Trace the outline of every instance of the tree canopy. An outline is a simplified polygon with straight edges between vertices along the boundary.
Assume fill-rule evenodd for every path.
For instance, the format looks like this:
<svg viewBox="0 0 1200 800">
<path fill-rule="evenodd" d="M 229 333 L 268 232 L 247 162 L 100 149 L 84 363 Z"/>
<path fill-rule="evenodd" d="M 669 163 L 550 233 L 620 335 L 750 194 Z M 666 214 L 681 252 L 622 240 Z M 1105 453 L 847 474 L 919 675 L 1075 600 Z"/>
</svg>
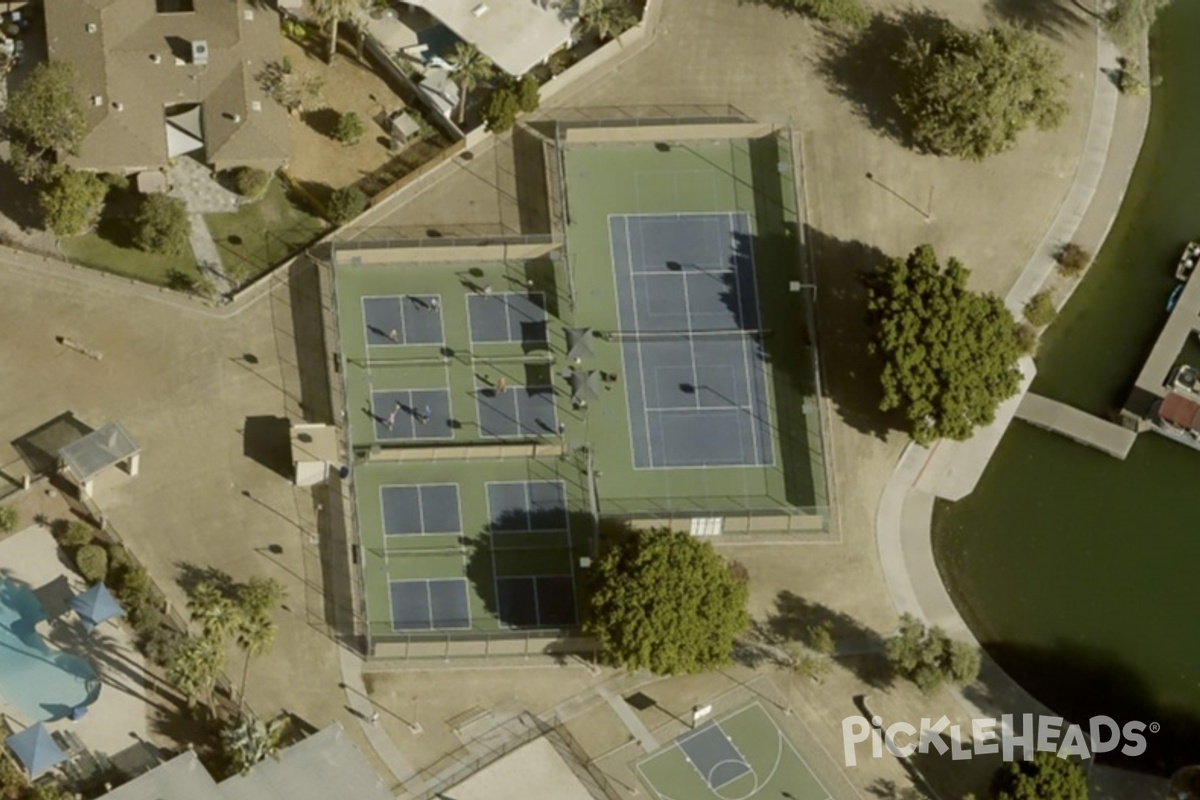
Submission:
<svg viewBox="0 0 1200 800">
<path fill-rule="evenodd" d="M 1031 761 L 1019 760 L 1007 763 L 998 770 L 993 781 L 993 795 L 996 800 L 1044 800 L 1049 797 L 1058 800 L 1088 800 L 1088 786 L 1085 772 L 1079 764 L 1059 757 L 1052 752 L 1037 752 Z"/>
<path fill-rule="evenodd" d="M 1045 131 L 1059 126 L 1069 110 L 1063 96 L 1065 86 L 1060 57 L 1032 32 L 1007 24 L 972 32 L 943 21 L 930 39 L 911 36 L 895 56 L 902 84 L 895 100 L 909 127 L 914 145 L 930 152 L 977 161 L 1012 148 L 1019 134 L 1031 125 Z"/>
<path fill-rule="evenodd" d="M 8 124 L 11 131 L 37 150 L 74 153 L 82 141 L 86 132 L 86 120 L 83 108 L 75 89 L 77 75 L 72 63 L 61 61 L 50 61 L 37 64 L 22 87 L 10 97 L 6 112 Z"/>
<path fill-rule="evenodd" d="M 947 682 L 957 685 L 964 685 L 972 682 L 977 678 L 980 667 L 980 656 L 978 650 L 969 644 L 952 639 L 939 627 L 926 628 L 924 624 L 910 615 L 904 614 L 898 634 L 885 643 L 885 655 L 890 665 L 901 675 L 911 680 L 924 692 L 930 692 Z"/>
<path fill-rule="evenodd" d="M 900 409 L 907 419 L 911 435 L 921 445 L 943 437 L 959 440 L 970 438 L 974 427 L 991 423 L 998 405 L 1019 390 L 1020 373 L 1016 363 L 1022 352 L 1019 324 L 995 295 L 975 293 L 965 288 L 969 272 L 953 257 L 943 270 L 931 245 L 921 245 L 906 258 L 893 259 L 882 272 L 871 279 L 868 288 L 868 310 L 873 330 L 872 351 L 883 357 L 881 410 Z"/>
<path fill-rule="evenodd" d="M 102 212 L 108 186 L 102 178 L 94 173 L 64 169 L 58 172 L 55 178 L 39 192 L 39 202 L 47 227 L 59 237 L 70 237 L 85 233 L 96 225 Z"/>
<path fill-rule="evenodd" d="M 680 532 L 661 529 L 631 534 L 610 548 L 596 563 L 586 632 L 596 638 L 607 660 L 631 670 L 648 669 L 658 674 L 695 673 L 728 663 L 732 654 L 734 637 L 748 627 L 748 584 L 732 572 L 729 564 L 707 543 Z"/>
<path fill-rule="evenodd" d="M 1103 27 L 1114 43 L 1125 52 L 1136 52 L 1145 39 L 1161 11 L 1171 4 L 1171 0 L 1114 0 L 1102 18 Z"/>
<path fill-rule="evenodd" d="M 185 204 L 182 200 L 162 194 L 154 194 L 146 197 L 141 203 L 135 218 L 134 244 L 141 250 L 170 255 L 181 255 L 188 251 L 191 223 Z"/>
</svg>

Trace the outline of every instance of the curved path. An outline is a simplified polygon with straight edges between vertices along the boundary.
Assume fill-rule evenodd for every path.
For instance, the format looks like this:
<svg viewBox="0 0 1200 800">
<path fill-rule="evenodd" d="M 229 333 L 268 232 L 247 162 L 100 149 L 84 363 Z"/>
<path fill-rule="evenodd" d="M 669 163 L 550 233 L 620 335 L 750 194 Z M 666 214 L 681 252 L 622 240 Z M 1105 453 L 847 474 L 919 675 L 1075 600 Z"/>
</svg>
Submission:
<svg viewBox="0 0 1200 800">
<path fill-rule="evenodd" d="M 938 496 L 957 500 L 972 490 L 1012 418 L 1012 414 L 1036 372 L 1031 358 L 1020 364 L 1025 377 L 1020 393 L 1001 406 L 996 422 L 966 442 L 942 442 L 929 449 L 911 443 L 904 451 L 881 497 L 876 518 L 877 547 L 888 591 L 898 612 L 907 613 L 978 646 L 978 642 L 945 589 L 934 558 L 931 526 L 934 501 Z M 1095 253 L 1100 248 L 1117 214 L 1142 145 L 1149 119 L 1149 102 L 1144 99 L 1122 99 L 1112 79 L 1098 79 L 1084 151 L 1070 190 L 1050 230 L 1006 298 L 1006 305 L 1019 317 L 1025 302 L 1051 278 L 1055 269 L 1054 253 L 1061 245 L 1074 240 Z M 994 718 L 1004 713 L 1053 714 L 1018 685 L 985 653 L 979 682 L 956 693 L 968 716 Z M 1105 73 L 1117 67 L 1118 50 L 1101 35 L 1097 49 L 1097 70 Z M 1127 790 L 1118 786 L 1127 777 L 1105 769 L 1105 796 L 1123 796 Z"/>
</svg>

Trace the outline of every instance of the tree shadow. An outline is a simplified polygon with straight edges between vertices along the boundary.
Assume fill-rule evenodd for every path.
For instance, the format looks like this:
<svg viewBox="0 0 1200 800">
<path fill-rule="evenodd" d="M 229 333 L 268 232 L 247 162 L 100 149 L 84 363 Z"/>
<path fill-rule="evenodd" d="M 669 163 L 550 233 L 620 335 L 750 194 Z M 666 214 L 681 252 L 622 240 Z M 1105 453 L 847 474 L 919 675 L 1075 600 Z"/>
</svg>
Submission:
<svg viewBox="0 0 1200 800">
<path fill-rule="evenodd" d="M 23 230 L 44 229 L 43 218 L 38 201 L 38 193 L 34 183 L 24 184 L 19 181 L 9 161 L 0 159 L 0 186 L 4 186 L 4 191 L 0 192 L 0 215 L 6 217 Z"/>
<path fill-rule="evenodd" d="M 823 373 L 826 383 L 826 391 L 842 421 L 857 431 L 883 440 L 891 430 L 901 430 L 906 426 L 903 414 L 898 411 L 888 413 L 880 410 L 883 395 L 880 380 L 882 362 L 869 351 L 871 334 L 867 311 L 867 279 L 889 261 L 889 257 L 876 247 L 857 241 L 845 241 L 808 227 L 807 239 L 818 280 L 818 302 L 821 352 L 826 366 Z"/>
<path fill-rule="evenodd" d="M 829 624 L 837 648 L 835 652 L 839 662 L 851 670 L 863 681 L 876 688 L 886 688 L 892 685 L 892 671 L 882 656 L 883 637 L 848 614 L 799 596 L 788 590 L 781 590 L 776 596 L 775 611 L 766 618 L 766 630 L 772 638 L 796 642 L 807 642 L 810 627 Z"/>
<path fill-rule="evenodd" d="M 901 87 L 900 75 L 894 59 L 909 38 L 926 39 L 932 37 L 948 21 L 928 9 L 907 9 L 891 14 L 875 15 L 868 26 L 860 30 L 830 30 L 816 59 L 816 69 L 829 83 L 833 91 L 847 101 L 855 112 L 877 132 L 909 147 L 911 140 L 909 129 L 903 120 L 895 99 Z"/>
<path fill-rule="evenodd" d="M 305 111 L 301 114 L 302 121 L 320 135 L 333 138 L 341 114 L 330 106 L 317 109 Z"/>
<path fill-rule="evenodd" d="M 216 567 L 196 565 L 190 562 L 182 561 L 175 564 L 180 573 L 176 579 L 177 584 L 189 597 L 193 595 L 199 585 L 206 582 L 212 583 L 225 595 L 231 598 L 235 595 L 238 585 L 229 573 Z"/>
<path fill-rule="evenodd" d="M 1079 33 L 1098 15 L 1086 8 L 1077 0 L 987 0 L 986 7 L 989 16 L 995 19 L 1020 25 L 1040 34 L 1056 40 L 1063 40 L 1066 36 Z"/>
</svg>

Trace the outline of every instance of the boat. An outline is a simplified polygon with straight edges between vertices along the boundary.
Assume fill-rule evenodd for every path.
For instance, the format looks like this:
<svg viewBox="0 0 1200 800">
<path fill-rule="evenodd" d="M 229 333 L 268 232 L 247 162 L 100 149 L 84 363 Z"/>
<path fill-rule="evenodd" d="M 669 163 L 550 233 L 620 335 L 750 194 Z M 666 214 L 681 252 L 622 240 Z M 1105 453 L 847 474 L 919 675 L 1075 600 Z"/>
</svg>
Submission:
<svg viewBox="0 0 1200 800">
<path fill-rule="evenodd" d="M 1179 281 L 1187 281 L 1198 264 L 1200 264 L 1200 242 L 1193 241 L 1188 243 L 1177 265 L 1176 276 Z"/>
<path fill-rule="evenodd" d="M 1166 309 L 1168 313 L 1173 311 L 1185 287 L 1185 284 L 1179 283 L 1172 292 L 1167 302 Z"/>
</svg>

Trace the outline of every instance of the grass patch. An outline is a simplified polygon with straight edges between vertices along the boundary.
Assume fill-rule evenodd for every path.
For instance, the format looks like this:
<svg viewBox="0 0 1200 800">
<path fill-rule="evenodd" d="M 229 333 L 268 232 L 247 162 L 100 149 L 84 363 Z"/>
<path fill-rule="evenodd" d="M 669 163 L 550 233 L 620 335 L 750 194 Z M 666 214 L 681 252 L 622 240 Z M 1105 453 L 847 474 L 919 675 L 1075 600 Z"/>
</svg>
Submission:
<svg viewBox="0 0 1200 800">
<path fill-rule="evenodd" d="M 324 221 L 300 209 L 289 200 L 281 181 L 277 178 L 272 181 L 261 199 L 241 207 L 237 212 L 205 215 L 205 221 L 220 252 L 226 272 L 240 283 L 248 282 L 286 259 L 319 237 L 328 228 Z"/>
<path fill-rule="evenodd" d="M 69 260 L 87 267 L 161 286 L 169 286 L 171 274 L 181 273 L 200 278 L 191 252 L 180 256 L 169 256 L 141 251 L 133 246 L 133 221 L 126 218 L 106 218 L 101 220 L 95 231 L 82 236 L 62 239 L 60 243 L 61 250 Z"/>
</svg>

